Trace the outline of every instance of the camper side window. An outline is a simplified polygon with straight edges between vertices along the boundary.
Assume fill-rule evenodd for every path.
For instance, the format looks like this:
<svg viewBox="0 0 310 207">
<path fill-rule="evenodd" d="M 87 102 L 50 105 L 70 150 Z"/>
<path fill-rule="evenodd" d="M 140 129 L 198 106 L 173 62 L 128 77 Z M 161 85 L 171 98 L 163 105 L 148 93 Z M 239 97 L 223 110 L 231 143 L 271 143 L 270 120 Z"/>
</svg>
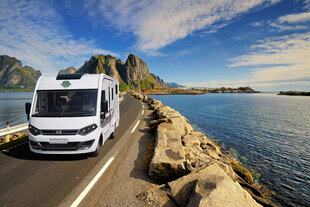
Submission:
<svg viewBox="0 0 310 207">
<path fill-rule="evenodd" d="M 108 109 L 110 109 L 110 87 L 108 87 L 108 99 L 109 97 L 108 104 Z"/>
<path fill-rule="evenodd" d="M 112 100 L 114 100 L 114 96 L 113 87 L 112 88 L 112 93 L 111 91 L 112 96 Z"/>
<path fill-rule="evenodd" d="M 106 100 L 105 97 L 105 90 L 102 90 L 101 99 L 101 112 L 104 112 L 104 101 Z"/>
<path fill-rule="evenodd" d="M 115 94 L 118 94 L 118 86 L 119 85 L 115 84 Z"/>
</svg>

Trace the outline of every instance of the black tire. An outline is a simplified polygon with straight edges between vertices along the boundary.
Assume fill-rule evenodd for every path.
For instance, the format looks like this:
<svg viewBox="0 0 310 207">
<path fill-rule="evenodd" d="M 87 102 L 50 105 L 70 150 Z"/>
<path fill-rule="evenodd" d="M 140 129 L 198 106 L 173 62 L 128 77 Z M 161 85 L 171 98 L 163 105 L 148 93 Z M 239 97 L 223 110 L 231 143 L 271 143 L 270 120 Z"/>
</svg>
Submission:
<svg viewBox="0 0 310 207">
<path fill-rule="evenodd" d="M 100 139 L 97 144 L 96 150 L 95 151 L 90 153 L 90 155 L 89 153 L 90 157 L 97 157 L 99 154 L 101 145 L 100 144 Z"/>
<path fill-rule="evenodd" d="M 115 136 L 115 132 L 113 131 L 110 136 L 109 139 L 113 139 Z"/>
</svg>

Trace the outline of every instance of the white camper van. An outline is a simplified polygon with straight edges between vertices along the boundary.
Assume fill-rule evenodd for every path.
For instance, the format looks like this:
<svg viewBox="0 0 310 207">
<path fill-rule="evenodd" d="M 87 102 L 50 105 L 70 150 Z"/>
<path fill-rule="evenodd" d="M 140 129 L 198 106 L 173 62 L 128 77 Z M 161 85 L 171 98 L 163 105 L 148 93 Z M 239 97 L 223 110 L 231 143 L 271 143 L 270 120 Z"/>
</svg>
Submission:
<svg viewBox="0 0 310 207">
<path fill-rule="evenodd" d="M 37 82 L 32 101 L 32 104 L 26 103 L 26 111 L 29 122 L 29 147 L 32 152 L 44 154 L 69 154 L 90 153 L 91 156 L 97 156 L 101 147 L 108 138 L 113 138 L 115 130 L 118 126 L 120 117 L 119 108 L 119 83 L 117 79 L 103 74 L 60 74 L 56 76 L 41 76 Z"/>
</svg>

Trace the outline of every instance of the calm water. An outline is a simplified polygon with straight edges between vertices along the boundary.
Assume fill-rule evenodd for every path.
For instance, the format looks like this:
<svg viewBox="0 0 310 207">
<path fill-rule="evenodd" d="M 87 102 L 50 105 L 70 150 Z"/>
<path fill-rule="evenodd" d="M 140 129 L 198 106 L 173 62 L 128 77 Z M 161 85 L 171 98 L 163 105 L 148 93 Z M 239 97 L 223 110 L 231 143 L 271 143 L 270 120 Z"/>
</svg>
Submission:
<svg viewBox="0 0 310 207">
<path fill-rule="evenodd" d="M 267 186 L 278 194 L 271 199 L 279 206 L 310 206 L 310 97 L 278 96 L 274 94 L 266 94 L 209 94 L 198 96 L 173 95 L 165 96 L 151 96 L 154 98 L 162 101 L 164 105 L 168 105 L 177 110 L 186 117 L 195 128 L 203 131 L 210 137 L 217 141 L 228 150 L 231 150 L 238 158 L 243 163 L 250 169 L 255 172 L 258 182 Z"/>
<path fill-rule="evenodd" d="M 19 124 L 26 123 L 27 121 L 26 115 L 25 112 L 25 103 L 27 102 L 31 102 L 32 97 L 33 93 L 31 92 L 20 92 L 10 93 L 0 92 L 0 129 L 6 127 L 6 122 L 8 121 L 10 122 L 10 126 L 18 125 Z"/>
</svg>

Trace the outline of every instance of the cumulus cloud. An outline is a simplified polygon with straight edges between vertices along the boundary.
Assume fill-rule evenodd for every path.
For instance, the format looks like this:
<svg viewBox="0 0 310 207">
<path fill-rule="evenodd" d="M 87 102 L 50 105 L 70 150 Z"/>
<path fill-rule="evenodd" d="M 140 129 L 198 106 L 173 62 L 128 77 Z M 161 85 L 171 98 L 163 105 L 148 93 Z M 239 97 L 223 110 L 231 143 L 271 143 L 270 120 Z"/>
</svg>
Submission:
<svg viewBox="0 0 310 207">
<path fill-rule="evenodd" d="M 75 40 L 62 24 L 61 16 L 46 2 L 44 1 L 26 1 L 22 0 L 14 1 L 9 0 L 5 1 L 0 1 L 0 54 L 4 54 L 15 57 L 23 61 L 23 63 L 41 70 L 45 73 L 54 73 L 63 68 L 77 63 L 81 64 L 91 55 L 96 53 L 111 54 L 118 55 L 109 51 L 101 49 L 96 46 L 94 41 L 82 39 Z"/>
<path fill-rule="evenodd" d="M 86 0 L 87 8 L 89 8 L 89 16 L 98 19 L 98 15 L 104 17 L 104 23 L 109 22 L 120 29 L 123 32 L 132 32 L 137 38 L 137 42 L 135 46 L 140 50 L 144 52 L 158 54 L 158 50 L 172 43 L 189 35 L 198 30 L 205 30 L 214 33 L 216 29 L 221 27 L 222 23 L 228 22 L 240 15 L 254 8 L 278 2 L 280 0 L 220 0 L 216 1 L 184 0 L 123 0 L 114 1 L 100 0 L 96 2 L 92 2 L 93 6 L 89 6 L 89 2 Z"/>
</svg>

